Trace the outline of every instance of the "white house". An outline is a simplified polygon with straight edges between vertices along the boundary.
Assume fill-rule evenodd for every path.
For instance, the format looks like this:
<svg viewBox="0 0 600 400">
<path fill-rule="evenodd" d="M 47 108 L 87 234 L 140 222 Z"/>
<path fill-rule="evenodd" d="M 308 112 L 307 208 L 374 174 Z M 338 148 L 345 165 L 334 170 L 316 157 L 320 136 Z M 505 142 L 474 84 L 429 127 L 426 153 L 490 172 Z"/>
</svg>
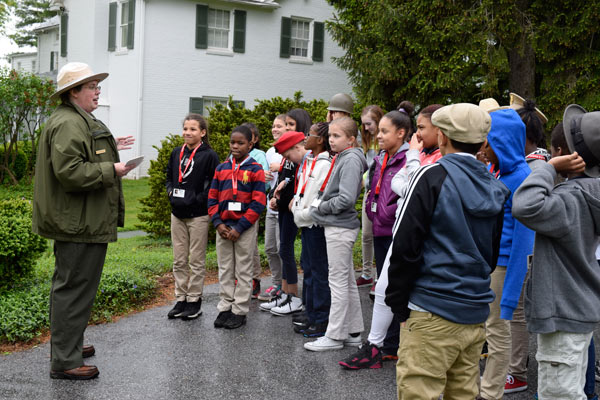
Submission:
<svg viewBox="0 0 600 400">
<path fill-rule="evenodd" d="M 60 28 L 60 20 L 59 16 L 55 16 L 44 22 L 37 25 L 33 30 L 36 34 L 37 38 L 37 64 L 38 68 L 35 72 L 41 75 L 48 76 L 55 80 L 57 75 L 59 62 Z"/>
<path fill-rule="evenodd" d="M 8 62 L 10 63 L 10 68 L 20 72 L 35 73 L 37 72 L 37 52 L 18 52 L 16 53 L 8 54 L 6 57 Z"/>
<path fill-rule="evenodd" d="M 133 134 L 136 138 L 135 148 L 121 155 L 124 160 L 143 154 L 147 158 L 137 173 L 143 175 L 157 152 L 152 148 L 169 133 L 180 133 L 183 116 L 190 111 L 206 113 L 206 108 L 227 100 L 229 95 L 251 108 L 256 100 L 278 96 L 290 97 L 300 89 L 306 99 L 320 98 L 329 99 L 334 93 L 351 91 L 346 73 L 337 68 L 330 58 L 344 54 L 325 31 L 323 22 L 333 16 L 333 9 L 323 0 L 54 0 L 55 9 L 60 9 L 60 55 L 58 68 L 70 61 L 87 62 L 96 71 L 110 72 L 109 78 L 103 82 L 99 109 L 94 113 L 108 125 L 116 136 Z M 46 52 L 40 39 L 39 53 Z"/>
</svg>

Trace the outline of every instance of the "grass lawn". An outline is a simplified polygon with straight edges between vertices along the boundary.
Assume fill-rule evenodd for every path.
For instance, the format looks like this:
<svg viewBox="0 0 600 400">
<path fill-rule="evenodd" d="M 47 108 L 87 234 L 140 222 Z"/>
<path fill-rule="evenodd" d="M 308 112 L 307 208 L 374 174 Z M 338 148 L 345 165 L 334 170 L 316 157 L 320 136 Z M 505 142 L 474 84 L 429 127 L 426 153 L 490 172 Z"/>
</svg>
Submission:
<svg viewBox="0 0 600 400">
<path fill-rule="evenodd" d="M 138 179 L 137 180 L 131 179 L 123 179 L 122 181 L 125 204 L 125 222 L 124 227 L 118 229 L 121 231 L 130 231 L 139 229 L 134 226 L 139 223 L 137 216 L 141 209 L 140 199 L 147 196 L 150 192 L 149 183 L 149 177 Z"/>
</svg>

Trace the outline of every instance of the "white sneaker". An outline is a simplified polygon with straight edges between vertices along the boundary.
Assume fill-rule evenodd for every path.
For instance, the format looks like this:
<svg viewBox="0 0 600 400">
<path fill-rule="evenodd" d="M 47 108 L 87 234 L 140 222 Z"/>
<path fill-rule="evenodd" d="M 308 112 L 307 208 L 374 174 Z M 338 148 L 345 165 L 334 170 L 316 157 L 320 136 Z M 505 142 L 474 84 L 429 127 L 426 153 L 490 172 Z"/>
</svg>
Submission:
<svg viewBox="0 0 600 400">
<path fill-rule="evenodd" d="M 344 342 L 340 340 L 331 339 L 326 336 L 323 336 L 312 342 L 308 342 L 304 344 L 304 349 L 312 351 L 320 351 L 339 350 L 344 347 Z"/>
<path fill-rule="evenodd" d="M 284 302 L 286 298 L 286 296 L 283 292 L 281 295 L 271 298 L 271 300 L 265 303 L 261 303 L 258 308 L 263 311 L 270 311 Z"/>
<path fill-rule="evenodd" d="M 284 301 L 279 304 L 278 306 L 271 308 L 270 312 L 275 315 L 282 316 L 290 315 L 302 311 L 302 300 L 299 298 L 290 294 L 288 294 Z"/>
<path fill-rule="evenodd" d="M 349 335 L 343 342 L 344 345 L 346 346 L 355 347 L 359 347 L 362 343 L 361 335 L 359 334 L 358 336 L 354 337 L 353 337 Z"/>
</svg>

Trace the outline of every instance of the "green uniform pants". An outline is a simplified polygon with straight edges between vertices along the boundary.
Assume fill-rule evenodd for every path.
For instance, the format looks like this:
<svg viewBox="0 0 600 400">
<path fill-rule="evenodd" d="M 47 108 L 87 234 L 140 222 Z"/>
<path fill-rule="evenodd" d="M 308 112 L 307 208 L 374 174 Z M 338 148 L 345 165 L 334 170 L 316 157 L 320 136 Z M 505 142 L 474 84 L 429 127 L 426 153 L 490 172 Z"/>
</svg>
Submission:
<svg viewBox="0 0 600 400">
<path fill-rule="evenodd" d="M 50 295 L 51 364 L 51 371 L 62 371 L 83 366 L 82 352 L 84 332 L 87 326 L 93 304 L 98 288 L 107 249 L 107 243 L 79 243 L 54 241 L 55 268 Z"/>
</svg>

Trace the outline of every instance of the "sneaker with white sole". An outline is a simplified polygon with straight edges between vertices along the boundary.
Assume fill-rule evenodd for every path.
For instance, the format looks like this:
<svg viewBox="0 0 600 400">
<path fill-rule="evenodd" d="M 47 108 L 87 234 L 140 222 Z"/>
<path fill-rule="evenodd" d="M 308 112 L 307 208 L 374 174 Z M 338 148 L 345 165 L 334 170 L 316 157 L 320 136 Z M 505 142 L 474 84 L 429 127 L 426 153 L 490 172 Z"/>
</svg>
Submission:
<svg viewBox="0 0 600 400">
<path fill-rule="evenodd" d="M 263 303 L 259 304 L 259 309 L 262 311 L 269 311 L 273 308 L 278 306 L 285 301 L 286 297 L 287 296 L 283 293 L 282 293 L 278 296 L 272 297 L 270 301 Z"/>
<path fill-rule="evenodd" d="M 340 340 L 331 339 L 326 336 L 323 336 L 314 341 L 305 343 L 304 346 L 305 349 L 311 351 L 323 351 L 338 350 L 343 349 L 344 345 L 344 341 Z"/>
<path fill-rule="evenodd" d="M 300 298 L 290 294 L 288 294 L 285 300 L 279 305 L 275 307 L 271 308 L 270 312 L 275 315 L 282 316 L 291 315 L 302 311 L 302 301 Z"/>
<path fill-rule="evenodd" d="M 354 337 L 350 335 L 343 341 L 344 346 L 357 347 L 359 347 L 362 343 L 362 339 L 360 334 L 358 334 L 358 335 Z"/>
<path fill-rule="evenodd" d="M 508 394 L 527 390 L 528 388 L 527 382 L 518 379 L 509 374 L 508 373 L 506 380 L 504 392 Z"/>
</svg>

